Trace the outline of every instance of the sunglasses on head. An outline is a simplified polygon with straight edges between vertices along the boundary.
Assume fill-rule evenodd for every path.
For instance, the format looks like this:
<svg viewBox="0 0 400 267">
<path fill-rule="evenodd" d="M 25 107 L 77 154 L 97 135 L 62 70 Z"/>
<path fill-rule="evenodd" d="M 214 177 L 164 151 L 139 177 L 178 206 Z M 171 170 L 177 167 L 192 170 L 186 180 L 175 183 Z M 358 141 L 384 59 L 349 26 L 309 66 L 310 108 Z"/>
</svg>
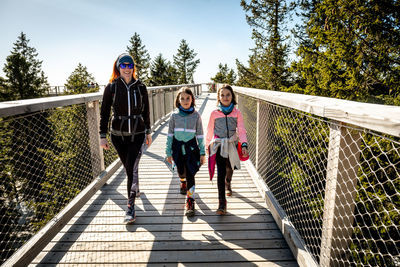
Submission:
<svg viewBox="0 0 400 267">
<path fill-rule="evenodd" d="M 119 66 L 120 68 L 125 69 L 126 68 L 133 69 L 134 65 L 135 64 L 127 63 L 121 63 Z"/>
</svg>

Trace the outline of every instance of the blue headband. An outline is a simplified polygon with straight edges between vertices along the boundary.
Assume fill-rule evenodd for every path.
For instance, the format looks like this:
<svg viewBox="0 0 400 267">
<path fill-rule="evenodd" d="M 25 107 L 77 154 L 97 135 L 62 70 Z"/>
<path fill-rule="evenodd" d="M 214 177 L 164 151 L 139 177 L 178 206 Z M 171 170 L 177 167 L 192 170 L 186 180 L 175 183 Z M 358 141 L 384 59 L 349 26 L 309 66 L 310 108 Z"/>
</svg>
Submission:
<svg viewBox="0 0 400 267">
<path fill-rule="evenodd" d="M 135 65 L 134 64 L 134 62 L 132 57 L 128 54 L 122 54 L 118 57 L 117 64 L 118 69 L 121 63 L 127 63 Z"/>
</svg>

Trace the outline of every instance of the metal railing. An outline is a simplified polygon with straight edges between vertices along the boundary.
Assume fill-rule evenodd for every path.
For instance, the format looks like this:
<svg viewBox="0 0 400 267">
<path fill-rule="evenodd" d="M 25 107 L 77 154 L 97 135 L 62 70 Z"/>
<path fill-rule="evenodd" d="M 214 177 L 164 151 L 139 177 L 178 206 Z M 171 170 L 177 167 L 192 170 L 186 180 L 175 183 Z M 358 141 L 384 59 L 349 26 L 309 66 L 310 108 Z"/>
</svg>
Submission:
<svg viewBox="0 0 400 267">
<path fill-rule="evenodd" d="M 0 102 L 0 176 L 0 245 L 1 265 L 8 259 L 6 264 L 20 266 L 28 264 L 60 228 L 85 202 L 109 178 L 104 176 L 106 168 L 115 168 L 117 153 L 113 148 L 103 152 L 99 145 L 99 108 L 102 97 L 101 93 L 73 95 L 5 102 Z M 174 101 L 178 91 L 183 85 L 148 87 L 152 129 L 158 126 L 174 108 Z M 201 85 L 188 85 L 196 95 L 201 94 Z"/>
<path fill-rule="evenodd" d="M 320 97 L 237 87 L 233 87 L 238 96 L 239 107 L 243 114 L 249 141 L 250 159 L 261 179 L 265 181 L 264 190 L 274 216 L 298 261 L 303 266 L 400 266 L 400 107 L 370 104 Z M 299 246 L 303 247 L 306 253 L 300 250 Z"/>
</svg>

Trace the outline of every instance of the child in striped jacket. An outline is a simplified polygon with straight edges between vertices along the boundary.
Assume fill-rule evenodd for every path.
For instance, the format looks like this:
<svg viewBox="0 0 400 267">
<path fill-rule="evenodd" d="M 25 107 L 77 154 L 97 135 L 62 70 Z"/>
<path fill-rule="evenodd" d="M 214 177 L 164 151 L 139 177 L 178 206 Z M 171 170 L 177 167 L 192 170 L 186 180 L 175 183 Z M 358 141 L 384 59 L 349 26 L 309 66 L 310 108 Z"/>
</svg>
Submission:
<svg viewBox="0 0 400 267">
<path fill-rule="evenodd" d="M 169 123 L 169 127 L 166 148 L 167 161 L 171 164 L 173 159 L 177 168 L 181 183 L 180 192 L 187 195 L 186 202 L 186 216 L 190 217 L 195 214 L 194 208 L 195 208 L 194 200 L 195 186 L 195 175 L 205 160 L 204 137 L 201 116 L 195 109 L 195 99 L 190 87 L 182 87 L 179 91 L 175 101 L 175 105 L 178 109 L 171 116 Z"/>
</svg>

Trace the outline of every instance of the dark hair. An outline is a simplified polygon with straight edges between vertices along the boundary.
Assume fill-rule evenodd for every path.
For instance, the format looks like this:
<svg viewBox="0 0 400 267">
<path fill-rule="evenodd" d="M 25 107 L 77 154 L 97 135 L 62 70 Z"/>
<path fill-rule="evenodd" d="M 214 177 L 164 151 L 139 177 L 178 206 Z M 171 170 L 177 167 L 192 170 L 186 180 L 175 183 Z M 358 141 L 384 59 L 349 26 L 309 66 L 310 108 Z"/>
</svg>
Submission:
<svg viewBox="0 0 400 267">
<path fill-rule="evenodd" d="M 180 105 L 180 100 L 179 102 L 180 96 L 183 93 L 189 94 L 191 96 L 192 100 L 191 107 L 195 106 L 195 100 L 194 95 L 192 91 L 189 87 L 182 87 L 178 92 L 177 97 L 176 95 L 175 106 L 177 109 Z"/>
<path fill-rule="evenodd" d="M 235 106 L 237 104 L 236 97 L 236 96 L 231 86 L 227 84 L 223 84 L 221 88 L 218 89 L 217 94 L 217 106 L 219 105 L 220 101 L 220 93 L 222 90 L 223 89 L 227 89 L 231 92 L 232 96 L 232 102 Z"/>
</svg>

